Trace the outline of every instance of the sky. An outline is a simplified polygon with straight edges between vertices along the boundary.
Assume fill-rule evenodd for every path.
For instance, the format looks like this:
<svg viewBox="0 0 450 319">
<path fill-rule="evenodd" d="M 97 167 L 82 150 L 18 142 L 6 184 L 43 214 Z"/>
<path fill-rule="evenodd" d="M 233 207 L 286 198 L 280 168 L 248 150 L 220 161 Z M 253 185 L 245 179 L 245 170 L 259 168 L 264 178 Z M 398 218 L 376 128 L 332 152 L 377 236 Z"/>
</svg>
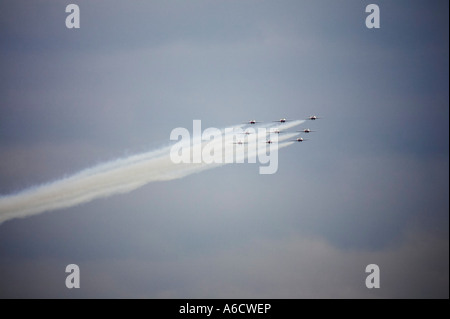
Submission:
<svg viewBox="0 0 450 319">
<path fill-rule="evenodd" d="M 298 128 L 312 128 L 307 141 L 279 149 L 278 171 L 271 175 L 259 175 L 259 164 L 230 164 L 174 180 L 150 183 L 130 192 L 0 224 L 0 298 L 449 298 L 449 1 L 293 1 L 246 0 L 242 1 L 84 1 L 0 1 L 0 195 L 5 196 L 72 175 L 99 164 L 171 145 L 170 132 L 179 126 L 192 131 L 193 120 L 202 120 L 202 127 L 226 128 L 252 119 L 269 122 L 280 118 L 303 119 L 316 113 L 321 119 L 303 123 Z M 72 2 L 80 7 L 80 29 L 67 29 L 65 7 Z M 380 7 L 380 29 L 367 29 L 365 7 L 372 2 Z M 80 289 L 68 289 L 65 285 L 69 263 L 80 267 Z M 380 288 L 367 289 L 365 282 L 369 263 L 380 267 Z"/>
</svg>

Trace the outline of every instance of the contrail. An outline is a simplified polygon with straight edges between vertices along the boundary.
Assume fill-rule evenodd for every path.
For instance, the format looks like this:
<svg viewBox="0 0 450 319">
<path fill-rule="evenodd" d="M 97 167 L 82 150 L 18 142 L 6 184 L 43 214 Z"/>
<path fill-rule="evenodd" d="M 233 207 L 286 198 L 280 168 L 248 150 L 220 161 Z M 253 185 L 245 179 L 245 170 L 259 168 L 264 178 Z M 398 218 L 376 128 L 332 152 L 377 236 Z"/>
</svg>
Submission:
<svg viewBox="0 0 450 319">
<path fill-rule="evenodd" d="M 204 170 L 224 165 L 226 163 L 173 163 L 170 157 L 171 146 L 166 146 L 157 150 L 118 159 L 83 170 L 71 176 L 44 184 L 27 189 L 15 194 L 0 196 L 0 224 L 8 220 L 16 218 L 22 218 L 54 210 L 70 207 L 89 202 L 98 198 L 102 198 L 117 194 L 130 192 L 150 182 L 178 179 Z M 222 143 L 223 154 L 235 146 L 232 142 L 235 138 L 235 134 L 226 133 L 222 130 L 222 138 L 218 143 Z M 292 142 L 282 142 L 291 139 L 299 133 L 288 133 L 278 137 L 278 143 L 274 146 L 276 150 L 292 144 Z M 246 152 L 241 160 L 252 156 L 256 156 L 266 152 L 265 146 L 257 150 Z M 304 122 L 299 120 L 281 125 L 284 130 L 298 125 Z M 273 127 L 274 123 L 256 126 L 267 128 Z M 243 125 L 238 125 L 233 127 L 242 129 Z M 191 145 L 191 149 L 197 145 Z"/>
</svg>

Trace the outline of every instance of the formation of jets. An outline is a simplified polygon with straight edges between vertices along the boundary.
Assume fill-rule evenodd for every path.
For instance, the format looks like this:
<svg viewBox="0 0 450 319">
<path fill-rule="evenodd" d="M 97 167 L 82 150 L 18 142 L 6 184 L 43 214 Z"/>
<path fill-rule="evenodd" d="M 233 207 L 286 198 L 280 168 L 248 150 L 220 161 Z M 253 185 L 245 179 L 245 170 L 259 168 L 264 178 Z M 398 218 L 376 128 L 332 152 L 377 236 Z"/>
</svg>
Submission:
<svg viewBox="0 0 450 319">
<path fill-rule="evenodd" d="M 271 121 L 274 122 L 285 123 L 291 121 L 295 121 L 292 119 L 281 118 L 281 119 L 275 121 Z M 257 123 L 262 123 L 261 121 L 251 120 L 248 121 L 243 123 L 245 124 L 249 124 L 253 125 Z M 314 120 L 319 119 L 321 118 L 315 115 L 312 115 L 305 119 L 308 120 Z"/>
<path fill-rule="evenodd" d="M 295 121 L 292 119 L 280 118 L 279 120 L 273 121 L 271 122 L 285 123 L 291 121 Z M 275 134 L 286 133 L 277 128 L 273 128 L 275 129 L 271 129 L 269 133 L 277 133 Z M 308 128 L 295 132 L 305 133 L 307 133 L 316 132 Z M 313 115 L 306 118 L 304 119 L 307 120 L 316 120 L 321 118 L 315 115 Z M 243 123 L 253 125 L 257 123 L 263 123 L 260 121 L 252 120 L 248 121 Z M 291 140 L 297 142 L 302 142 L 307 140 L 301 137 L 299 137 L 294 140 Z M 246 142 L 238 141 L 239 142 L 234 142 L 234 144 L 246 144 Z M 271 140 L 268 140 L 264 143 L 270 144 L 275 143 Z M 248 131 L 239 134 L 243 134 L 247 135 L 252 134 Z"/>
</svg>

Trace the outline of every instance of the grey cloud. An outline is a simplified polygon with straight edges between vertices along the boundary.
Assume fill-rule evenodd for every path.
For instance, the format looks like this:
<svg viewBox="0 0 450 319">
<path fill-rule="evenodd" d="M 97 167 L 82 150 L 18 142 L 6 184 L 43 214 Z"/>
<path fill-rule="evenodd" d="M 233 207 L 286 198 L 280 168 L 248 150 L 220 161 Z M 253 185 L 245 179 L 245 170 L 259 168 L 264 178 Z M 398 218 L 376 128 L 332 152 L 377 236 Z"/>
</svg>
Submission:
<svg viewBox="0 0 450 319">
<path fill-rule="evenodd" d="M 2 297 L 84 296 L 91 297 L 236 297 L 448 297 L 448 1 L 379 1 L 382 17 L 381 30 L 368 30 L 364 25 L 364 4 L 360 1 L 219 1 L 136 1 L 131 4 L 121 1 L 81 1 L 81 29 L 73 32 L 64 28 L 65 3 L 6 1 L 0 3 L 0 100 L 0 194 L 6 194 L 68 175 L 101 162 L 167 145 L 171 129 L 179 127 L 191 128 L 193 119 L 201 119 L 204 127 L 220 127 L 251 119 L 270 121 L 280 117 L 301 118 L 316 113 L 324 119 L 302 125 L 316 130 L 305 143 L 281 150 L 278 173 L 272 176 L 259 176 L 255 164 L 232 165 L 172 182 L 156 183 L 130 193 L 26 219 L 7 222 L 0 226 L 0 293 Z M 67 263 L 80 263 L 85 290 L 71 293 L 64 288 L 61 270 Z M 377 261 L 382 269 L 382 289 L 369 291 L 362 284 L 364 266 Z"/>
</svg>

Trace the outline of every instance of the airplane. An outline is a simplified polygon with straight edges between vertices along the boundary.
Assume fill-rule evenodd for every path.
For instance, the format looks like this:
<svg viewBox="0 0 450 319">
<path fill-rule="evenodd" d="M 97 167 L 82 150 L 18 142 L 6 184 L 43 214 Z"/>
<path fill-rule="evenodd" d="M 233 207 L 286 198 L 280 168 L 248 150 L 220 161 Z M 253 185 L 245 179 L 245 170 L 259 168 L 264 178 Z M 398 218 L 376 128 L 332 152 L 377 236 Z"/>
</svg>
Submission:
<svg viewBox="0 0 450 319">
<path fill-rule="evenodd" d="M 283 118 L 280 119 L 276 121 L 272 121 L 275 122 L 284 123 L 288 121 L 292 121 L 294 120 Z"/>
<path fill-rule="evenodd" d="M 251 132 L 247 131 L 243 132 L 238 133 L 240 134 L 243 134 L 248 135 L 253 134 Z"/>
<path fill-rule="evenodd" d="M 264 143 L 270 144 L 274 143 L 272 140 L 268 140 Z"/>
<path fill-rule="evenodd" d="M 283 132 L 281 131 L 277 128 L 271 130 L 267 133 L 274 133 L 279 134 Z"/>
<path fill-rule="evenodd" d="M 305 133 L 316 132 L 311 130 L 312 129 L 303 129 L 305 130 L 297 131 L 298 132 L 303 132 Z"/>
<path fill-rule="evenodd" d="M 310 120 L 314 120 L 319 119 L 319 117 L 315 115 L 309 117 L 306 119 Z"/>
<path fill-rule="evenodd" d="M 249 121 L 243 123 L 246 124 L 252 124 L 252 125 L 257 123 L 261 123 L 261 122 L 253 120 L 249 120 Z"/>
<path fill-rule="evenodd" d="M 306 140 L 302 138 L 300 137 L 294 140 L 291 141 L 302 142 Z"/>
<path fill-rule="evenodd" d="M 235 142 L 233 142 L 233 144 L 244 145 L 242 144 L 247 144 L 247 142 L 239 141 Z"/>
</svg>

